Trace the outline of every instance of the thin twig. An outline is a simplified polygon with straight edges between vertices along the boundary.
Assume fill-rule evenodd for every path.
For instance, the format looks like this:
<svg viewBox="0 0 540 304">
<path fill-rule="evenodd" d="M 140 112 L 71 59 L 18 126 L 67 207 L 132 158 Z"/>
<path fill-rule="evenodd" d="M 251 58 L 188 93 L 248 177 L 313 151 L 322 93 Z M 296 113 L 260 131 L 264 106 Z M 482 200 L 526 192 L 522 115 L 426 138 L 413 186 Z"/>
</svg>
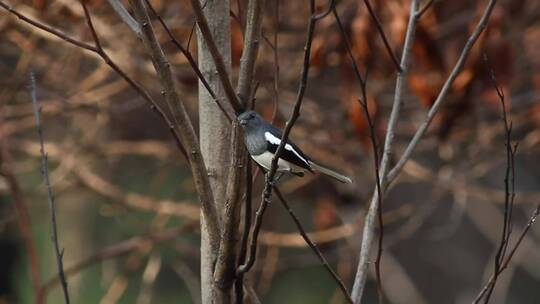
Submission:
<svg viewBox="0 0 540 304">
<path fill-rule="evenodd" d="M 324 18 L 330 14 L 335 8 L 336 4 L 336 0 L 329 0 L 329 2 L 328 6 L 325 11 L 324 11 L 321 13 L 315 15 L 315 13 L 313 9 L 312 10 L 312 18 L 316 20 L 313 20 L 316 22 Z"/>
<path fill-rule="evenodd" d="M 188 38 L 187 44 L 186 45 L 186 49 L 189 50 L 193 35 L 194 35 L 195 30 L 197 26 L 197 25 L 196 21 L 194 21 L 191 28 Z"/>
<path fill-rule="evenodd" d="M 359 100 L 366 118 L 370 132 L 370 137 L 372 145 L 376 182 L 376 188 L 378 199 L 379 208 L 378 209 L 378 219 L 379 229 L 378 248 L 375 263 L 375 267 L 379 304 L 383 304 L 383 289 L 382 278 L 380 269 L 383 250 L 384 229 L 383 214 L 383 207 L 381 183 L 379 172 L 380 172 L 379 165 L 379 149 L 376 136 L 374 123 L 369 113 L 366 90 L 367 75 L 366 74 L 364 85 L 362 88 L 362 99 Z"/>
<path fill-rule="evenodd" d="M 418 18 L 421 18 L 432 5 L 434 4 L 435 0 L 429 0 L 419 11 L 417 15 L 418 15 Z"/>
<path fill-rule="evenodd" d="M 504 92 L 499 86 L 494 72 L 489 62 L 486 54 L 484 54 L 484 61 L 490 73 L 490 77 L 495 91 L 499 98 L 501 105 L 502 118 L 501 119 L 504 127 L 505 139 L 506 163 L 504 182 L 505 187 L 504 212 L 501 239 L 495 255 L 494 264 L 493 276 L 484 298 L 484 303 L 488 303 L 490 299 L 495 286 L 499 277 L 501 266 L 506 255 L 506 250 L 509 243 L 512 230 L 512 214 L 515 197 L 515 169 L 514 164 L 516 149 L 514 149 L 511 142 L 512 134 L 512 123 L 508 118 Z"/>
<path fill-rule="evenodd" d="M 532 226 L 536 221 L 537 218 L 540 213 L 540 201 L 536 207 L 528 221 L 519 237 L 513 247 L 510 251 L 506 258 L 499 269 L 497 276 L 501 274 L 508 266 L 510 262 L 521 243 L 524 238 Z M 475 304 L 479 303 L 486 293 L 491 287 L 494 283 L 496 274 L 492 274 L 489 280 L 479 293 L 475 299 L 472 303 Z"/>
<path fill-rule="evenodd" d="M 45 151 L 44 145 L 42 125 L 41 124 L 41 113 L 42 109 L 37 100 L 37 91 L 35 77 L 33 73 L 30 73 L 30 85 L 31 99 L 35 116 L 37 133 L 39 138 L 41 159 L 41 171 L 45 185 L 47 189 L 48 200 L 50 212 L 52 232 L 51 237 L 55 253 L 58 275 L 62 288 L 65 303 L 69 304 L 70 302 L 69 294 L 63 264 L 63 257 L 64 249 L 61 250 L 58 239 L 57 223 L 56 218 L 56 204 L 55 199 L 49 179 L 48 164 L 48 157 Z"/>
<path fill-rule="evenodd" d="M 333 270 L 324 256 L 318 247 L 309 237 L 298 218 L 292 210 L 278 188 L 275 185 L 273 188 L 275 193 L 282 205 L 286 210 L 289 214 L 293 220 L 302 237 L 316 255 L 323 266 L 330 274 L 334 280 L 338 285 L 344 296 L 347 301 L 352 304 L 353 302 L 348 291 L 343 282 L 337 273 Z"/>
<path fill-rule="evenodd" d="M 360 92 L 362 97 L 358 100 L 362 108 L 367 121 L 370 134 L 370 138 L 372 146 L 374 166 L 375 170 L 376 188 L 379 206 L 378 211 L 379 235 L 377 257 L 375 263 L 375 268 L 379 303 L 383 303 L 382 284 L 382 279 L 380 269 L 383 249 L 382 249 L 384 234 L 384 226 L 382 212 L 382 194 L 380 177 L 379 172 L 379 149 L 376 136 L 374 123 L 369 112 L 367 97 L 367 70 L 364 78 L 361 74 L 353 54 L 351 46 L 347 36 L 347 34 L 339 17 L 337 10 L 334 10 L 334 15 L 339 28 L 345 43 L 346 49 L 352 64 L 354 72 L 360 87 Z"/>
<path fill-rule="evenodd" d="M 404 89 L 410 61 L 412 47 L 418 21 L 416 15 L 419 0 L 413 0 L 411 3 L 409 20 L 400 64 L 402 70 L 398 72 L 392 109 L 387 128 L 382 158 L 379 170 L 379 177 L 381 186 L 385 184 L 385 177 L 387 172 L 391 157 L 393 141 L 402 103 Z M 375 217 L 379 214 L 378 210 L 380 206 L 379 202 L 383 202 L 383 197 L 379 198 L 379 192 L 375 190 L 366 216 L 358 265 L 352 292 L 352 296 L 356 303 L 360 303 L 365 285 L 368 269 L 370 256 L 375 229 Z"/>
<path fill-rule="evenodd" d="M 42 30 L 50 33 L 58 38 L 62 39 L 71 44 L 84 49 L 97 53 L 96 47 L 89 44 L 85 42 L 80 41 L 70 37 L 64 33 L 47 25 L 41 23 L 25 16 L 16 10 L 6 3 L 0 0 L 0 6 L 12 14 L 16 16 L 21 20 L 29 24 Z"/>
<path fill-rule="evenodd" d="M 403 68 L 403 67 L 399 62 L 388 40 L 387 36 L 384 31 L 383 27 L 372 6 L 369 0 L 364 0 L 364 2 L 368 10 L 368 11 L 374 22 L 381 38 L 382 39 L 386 49 L 395 67 L 398 72 L 402 72 Z"/>
</svg>

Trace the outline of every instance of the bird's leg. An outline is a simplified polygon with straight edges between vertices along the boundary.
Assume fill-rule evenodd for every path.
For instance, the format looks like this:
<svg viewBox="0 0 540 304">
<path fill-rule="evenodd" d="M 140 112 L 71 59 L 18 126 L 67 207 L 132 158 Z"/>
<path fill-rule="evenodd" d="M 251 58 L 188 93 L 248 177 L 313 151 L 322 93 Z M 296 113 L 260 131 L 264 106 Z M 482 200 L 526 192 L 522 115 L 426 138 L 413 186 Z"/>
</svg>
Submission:
<svg viewBox="0 0 540 304">
<path fill-rule="evenodd" d="M 275 183 L 276 185 L 278 181 L 284 176 L 284 172 L 276 172 L 276 174 L 273 181 L 272 180 L 273 185 L 271 186 L 275 186 Z"/>
</svg>

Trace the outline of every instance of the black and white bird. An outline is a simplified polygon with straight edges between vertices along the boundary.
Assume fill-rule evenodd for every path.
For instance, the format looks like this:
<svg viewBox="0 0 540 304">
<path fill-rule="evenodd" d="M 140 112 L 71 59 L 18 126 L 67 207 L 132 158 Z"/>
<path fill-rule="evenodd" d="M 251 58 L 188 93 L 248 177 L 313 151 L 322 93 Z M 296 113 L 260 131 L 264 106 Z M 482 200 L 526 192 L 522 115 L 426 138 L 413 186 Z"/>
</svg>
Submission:
<svg viewBox="0 0 540 304">
<path fill-rule="evenodd" d="M 245 111 L 237 117 L 240 124 L 244 129 L 244 137 L 247 150 L 254 161 L 267 170 L 270 170 L 271 164 L 274 156 L 281 142 L 282 135 L 282 131 L 264 120 L 256 111 Z M 338 173 L 315 162 L 301 151 L 292 141 L 288 140 L 279 158 L 277 172 L 282 173 L 288 173 L 303 177 L 305 170 L 312 172 L 316 171 L 334 178 L 339 181 L 345 183 L 351 183 L 352 179 L 342 174 Z"/>
</svg>

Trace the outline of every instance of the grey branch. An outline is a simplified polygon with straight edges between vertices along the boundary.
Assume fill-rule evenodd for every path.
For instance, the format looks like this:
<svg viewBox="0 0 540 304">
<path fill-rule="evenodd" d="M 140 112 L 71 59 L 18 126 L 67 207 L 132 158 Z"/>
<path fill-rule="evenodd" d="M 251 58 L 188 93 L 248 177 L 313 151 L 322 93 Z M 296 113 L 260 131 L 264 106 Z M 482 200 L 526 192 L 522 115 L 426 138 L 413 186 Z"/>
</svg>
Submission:
<svg viewBox="0 0 540 304">
<path fill-rule="evenodd" d="M 392 146 L 394 138 L 394 134 L 398 119 L 402 103 L 404 87 L 409 66 L 411 52 L 418 20 L 415 15 L 418 9 L 419 0 L 413 0 L 411 4 L 409 21 L 400 64 L 402 70 L 397 75 L 395 92 L 392 110 L 388 124 L 384 147 L 379 173 L 379 179 L 384 186 L 385 182 L 385 178 L 391 156 Z M 373 240 L 375 233 L 376 220 L 379 206 L 379 196 L 377 190 L 375 189 L 365 221 L 359 261 L 353 286 L 352 293 L 352 297 L 355 302 L 360 304 L 368 272 L 369 261 Z"/>
<path fill-rule="evenodd" d="M 388 139 L 392 140 L 395 129 L 389 127 L 394 123 L 392 115 L 390 119 L 385 144 L 383 159 L 381 162 L 381 177 L 383 194 L 390 184 L 398 175 L 407 161 L 411 158 L 412 153 L 427 130 L 431 122 L 445 100 L 446 96 L 454 81 L 461 71 L 472 48 L 485 28 L 497 0 L 491 0 L 484 11 L 481 18 L 463 49 L 459 58 L 451 73 L 447 79 L 433 105 L 430 109 L 423 123 L 418 129 L 397 163 L 392 169 L 388 171 L 388 162 L 391 151 L 387 146 Z M 366 216 L 360 255 L 360 259 L 354 284 L 352 294 L 357 304 L 361 300 L 363 289 L 365 285 L 369 263 L 369 255 L 371 250 L 375 227 L 375 221 L 378 205 L 378 195 L 376 190 L 371 200 L 369 210 Z M 407 39 L 410 34 L 409 31 L 411 24 L 416 25 L 420 16 L 418 9 L 418 2 L 414 0 L 411 6 L 411 12 L 403 56 L 407 55 Z M 394 101 L 394 108 L 396 105 L 396 97 L 401 98 L 401 93 L 398 94 L 398 87 L 396 84 L 396 93 Z M 398 83 L 401 75 L 398 73 Z"/>
<path fill-rule="evenodd" d="M 444 84 L 435 101 L 429 111 L 423 123 L 418 129 L 397 163 L 388 174 L 387 179 L 389 183 L 395 179 L 405 164 L 407 160 L 411 157 L 412 153 L 427 130 L 429 126 L 445 99 L 447 94 L 453 83 L 461 71 L 472 48 L 487 25 L 490 16 L 497 1 L 495 0 L 491 0 L 488 4 L 480 20 L 475 29 L 467 41 L 451 73 Z"/>
<path fill-rule="evenodd" d="M 264 0 L 252 0 L 248 2 L 247 21 L 244 42 L 244 51 L 242 52 L 238 84 L 237 85 L 237 93 L 244 107 L 246 107 L 250 101 L 249 99 L 253 82 L 253 77 L 255 69 L 255 65 L 258 53 L 260 43 L 261 33 L 262 16 L 261 12 L 265 2 Z"/>
<path fill-rule="evenodd" d="M 137 22 L 129 13 L 122 3 L 118 0 L 108 0 L 109 3 L 114 10 L 124 23 L 135 33 L 136 33 L 138 37 L 142 37 L 142 33 L 141 28 Z"/>
<path fill-rule="evenodd" d="M 40 146 L 41 162 L 41 171 L 44 181 L 44 183 L 47 189 L 48 200 L 51 216 L 52 233 L 51 237 L 56 257 L 58 276 L 62 287 L 65 303 L 69 304 L 70 300 L 69 295 L 66 278 L 63 265 L 63 248 L 61 251 L 58 240 L 58 236 L 56 216 L 56 204 L 54 194 L 49 180 L 48 167 L 48 158 L 44 148 L 43 133 L 41 123 L 41 106 L 38 105 L 36 83 L 34 74 L 31 71 L 30 76 L 30 86 L 31 96 L 36 123 Z"/>
</svg>

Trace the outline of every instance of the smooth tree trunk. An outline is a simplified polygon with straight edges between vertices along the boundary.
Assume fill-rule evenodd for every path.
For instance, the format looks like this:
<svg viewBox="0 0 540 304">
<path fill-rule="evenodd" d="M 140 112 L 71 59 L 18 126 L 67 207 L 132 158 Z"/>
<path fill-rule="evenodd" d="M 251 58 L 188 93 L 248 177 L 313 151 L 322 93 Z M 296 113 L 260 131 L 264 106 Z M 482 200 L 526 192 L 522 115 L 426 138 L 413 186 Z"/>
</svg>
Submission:
<svg viewBox="0 0 540 304">
<path fill-rule="evenodd" d="M 201 151 L 206 164 L 218 212 L 220 216 L 226 197 L 226 184 L 230 159 L 230 137 L 231 131 L 229 122 L 201 83 L 199 83 L 199 111 L 200 139 Z M 202 0 L 201 2 L 204 7 L 204 13 L 206 17 L 215 42 L 221 54 L 230 76 L 231 64 L 231 56 L 229 4 L 229 0 Z M 201 286 L 202 304 L 215 303 L 213 267 L 217 253 L 211 251 L 204 217 L 201 221 Z M 198 33 L 198 59 L 200 69 L 220 100 L 227 100 L 216 70 L 214 62 L 202 36 Z"/>
</svg>

